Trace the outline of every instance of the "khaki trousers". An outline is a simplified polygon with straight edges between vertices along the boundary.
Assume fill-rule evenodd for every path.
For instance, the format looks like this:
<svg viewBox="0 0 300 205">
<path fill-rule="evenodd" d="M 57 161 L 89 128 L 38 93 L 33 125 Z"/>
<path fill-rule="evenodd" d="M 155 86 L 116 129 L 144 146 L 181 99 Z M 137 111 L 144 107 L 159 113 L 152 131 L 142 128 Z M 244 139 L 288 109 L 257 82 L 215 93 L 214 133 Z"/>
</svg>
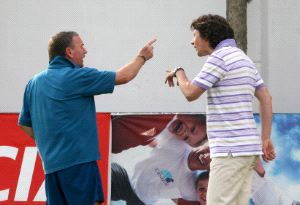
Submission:
<svg viewBox="0 0 300 205">
<path fill-rule="evenodd" d="M 227 157 L 219 157 L 213 158 L 210 164 L 210 172 L 208 188 L 207 195 L 207 205 L 247 205 L 250 197 L 251 188 L 252 180 L 252 171 L 258 160 L 259 156 L 248 156 L 234 157 L 233 158 L 231 154 Z"/>
</svg>

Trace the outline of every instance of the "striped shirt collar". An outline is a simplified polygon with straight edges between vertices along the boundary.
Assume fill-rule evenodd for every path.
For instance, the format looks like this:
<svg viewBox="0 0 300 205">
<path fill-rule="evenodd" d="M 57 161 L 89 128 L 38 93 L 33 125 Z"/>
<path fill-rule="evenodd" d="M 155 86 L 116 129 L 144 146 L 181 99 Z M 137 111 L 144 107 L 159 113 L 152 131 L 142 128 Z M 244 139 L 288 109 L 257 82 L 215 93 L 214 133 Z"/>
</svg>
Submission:
<svg viewBox="0 0 300 205">
<path fill-rule="evenodd" d="M 226 39 L 222 41 L 215 47 L 214 51 L 215 49 L 215 51 L 224 47 L 229 47 L 227 46 L 233 47 L 237 47 L 236 42 L 234 39 Z"/>
</svg>

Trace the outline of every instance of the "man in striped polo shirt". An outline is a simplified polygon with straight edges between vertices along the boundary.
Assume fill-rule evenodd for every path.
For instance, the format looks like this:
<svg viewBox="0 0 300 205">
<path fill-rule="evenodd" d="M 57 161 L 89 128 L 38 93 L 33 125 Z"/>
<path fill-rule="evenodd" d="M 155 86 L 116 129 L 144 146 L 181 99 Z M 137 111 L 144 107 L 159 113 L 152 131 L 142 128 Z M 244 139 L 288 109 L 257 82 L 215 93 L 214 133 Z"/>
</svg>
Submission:
<svg viewBox="0 0 300 205">
<path fill-rule="evenodd" d="M 193 21 L 191 27 L 194 37 L 191 43 L 194 47 L 199 57 L 209 55 L 200 73 L 191 81 L 188 80 L 183 68 L 178 68 L 168 72 L 166 79 L 170 87 L 174 86 L 174 77 L 177 78 L 177 82 L 183 94 L 189 102 L 199 98 L 207 90 L 207 131 L 212 161 L 210 165 L 210 175 L 207 200 L 207 205 L 246 205 L 248 201 L 251 188 L 252 170 L 261 154 L 266 162 L 275 158 L 275 151 L 270 138 L 272 118 L 272 106 L 271 97 L 251 59 L 242 51 L 237 48 L 234 38 L 234 31 L 223 17 L 216 15 L 203 15 Z M 257 98 L 260 104 L 260 112 L 262 125 L 262 129 L 261 137 L 259 137 L 253 115 L 252 105 L 254 96 Z"/>
</svg>

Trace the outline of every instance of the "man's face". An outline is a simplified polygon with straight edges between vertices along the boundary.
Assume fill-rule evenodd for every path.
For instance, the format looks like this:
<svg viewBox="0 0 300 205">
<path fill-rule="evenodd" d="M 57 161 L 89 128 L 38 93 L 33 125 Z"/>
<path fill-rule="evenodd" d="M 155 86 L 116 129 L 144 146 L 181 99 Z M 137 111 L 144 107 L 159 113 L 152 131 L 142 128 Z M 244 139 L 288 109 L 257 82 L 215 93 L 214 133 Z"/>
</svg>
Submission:
<svg viewBox="0 0 300 205">
<path fill-rule="evenodd" d="M 201 122 L 198 118 L 194 116 L 184 115 L 178 115 L 176 119 L 172 122 L 168 128 L 169 131 L 176 136 L 178 140 L 183 140 L 191 146 L 193 147 L 197 147 L 203 143 L 207 138 L 206 131 L 206 124 L 205 122 Z"/>
<path fill-rule="evenodd" d="M 80 66 L 81 67 L 83 67 L 83 60 L 87 51 L 85 48 L 83 43 L 80 37 L 78 36 L 74 36 L 73 39 L 73 47 L 68 47 L 69 50 L 67 50 L 67 55 L 69 58 L 71 60 L 76 64 Z"/>
<path fill-rule="evenodd" d="M 213 50 L 209 45 L 209 41 L 205 39 L 202 38 L 198 30 L 194 29 L 196 30 L 193 30 L 193 39 L 191 43 L 194 47 L 199 57 L 209 55 Z"/>
<path fill-rule="evenodd" d="M 208 179 L 202 179 L 204 180 L 199 180 L 196 188 L 197 196 L 200 203 L 200 205 L 206 205 L 206 199 L 207 191 L 208 183 Z"/>
</svg>

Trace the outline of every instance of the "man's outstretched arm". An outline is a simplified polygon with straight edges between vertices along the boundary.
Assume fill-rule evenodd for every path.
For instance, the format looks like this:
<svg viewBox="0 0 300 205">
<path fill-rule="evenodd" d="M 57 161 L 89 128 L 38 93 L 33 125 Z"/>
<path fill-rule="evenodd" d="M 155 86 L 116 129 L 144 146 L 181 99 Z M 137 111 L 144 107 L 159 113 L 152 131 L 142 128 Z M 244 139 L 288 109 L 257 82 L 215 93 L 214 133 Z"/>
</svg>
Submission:
<svg viewBox="0 0 300 205">
<path fill-rule="evenodd" d="M 117 70 L 116 75 L 115 84 L 118 85 L 124 84 L 129 82 L 130 81 L 135 78 L 139 71 L 145 63 L 145 62 L 153 57 L 153 45 L 155 41 L 156 43 L 156 39 L 152 39 L 154 40 L 149 41 L 139 52 L 137 56 L 129 63 Z"/>
</svg>

